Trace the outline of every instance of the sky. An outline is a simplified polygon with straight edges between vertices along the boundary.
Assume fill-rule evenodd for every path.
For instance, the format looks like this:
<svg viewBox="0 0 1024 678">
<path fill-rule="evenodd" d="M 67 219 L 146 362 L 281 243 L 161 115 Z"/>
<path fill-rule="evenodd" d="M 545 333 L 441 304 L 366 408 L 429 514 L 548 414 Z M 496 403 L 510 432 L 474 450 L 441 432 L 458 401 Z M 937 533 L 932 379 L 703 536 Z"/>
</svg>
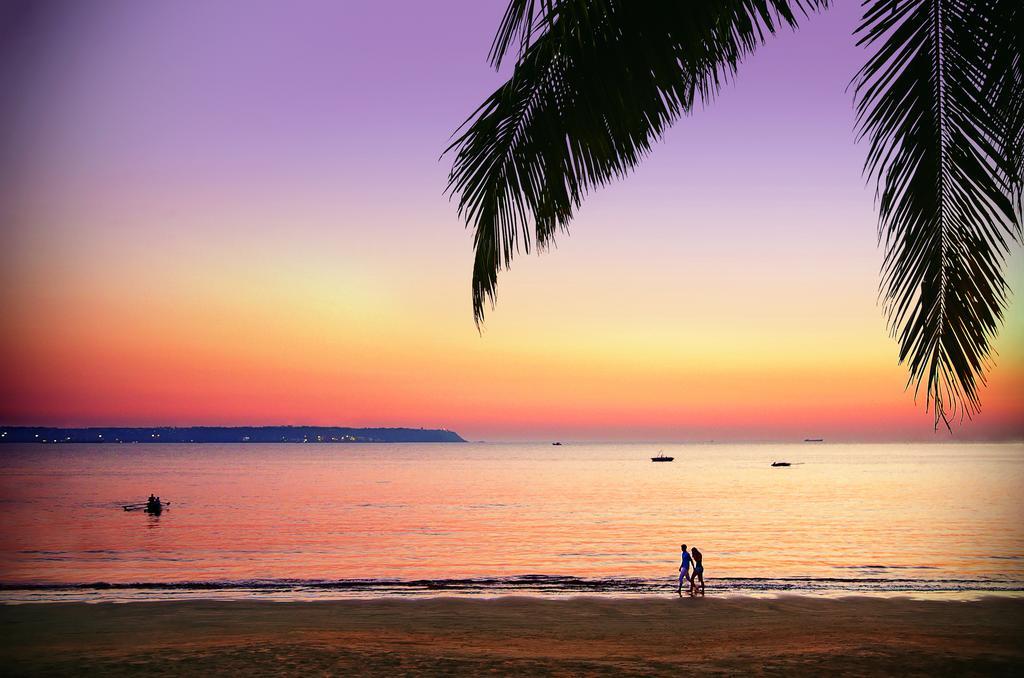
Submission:
<svg viewBox="0 0 1024 678">
<path fill-rule="evenodd" d="M 228 425 L 281 424 L 448 427 L 473 440 L 779 440 L 821 437 L 837 440 L 1021 439 L 1024 435 L 1024 260 L 1016 249 L 1006 267 L 1012 295 L 979 416 L 939 433 L 907 384 L 877 296 L 880 266 L 873 192 L 861 173 L 866 146 L 856 144 L 850 80 L 867 55 L 851 37 L 860 8 L 850 1 L 768 41 L 715 101 L 675 125 L 633 175 L 591 195 L 554 251 L 519 258 L 499 279 L 498 302 L 478 334 L 469 299 L 473 241 L 444 192 L 451 159 L 441 155 L 455 129 L 503 79 L 485 61 L 504 1 L 454 0 L 439 3 L 351 1 L 11 2 L 0 15 L 0 260 L 0 422 L 9 425 Z"/>
</svg>

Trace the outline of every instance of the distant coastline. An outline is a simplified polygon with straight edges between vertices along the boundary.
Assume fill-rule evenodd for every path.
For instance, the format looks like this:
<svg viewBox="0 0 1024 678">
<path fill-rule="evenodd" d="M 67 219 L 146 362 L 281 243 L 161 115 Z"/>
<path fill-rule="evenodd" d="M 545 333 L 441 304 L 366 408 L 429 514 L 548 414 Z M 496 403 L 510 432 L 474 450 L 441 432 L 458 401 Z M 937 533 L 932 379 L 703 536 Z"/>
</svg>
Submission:
<svg viewBox="0 0 1024 678">
<path fill-rule="evenodd" d="M 95 427 L 79 428 L 0 426 L 0 444 L 21 443 L 57 444 L 64 443 L 302 443 L 462 443 L 466 442 L 458 433 L 444 429 L 400 428 L 368 428 L 305 426 L 269 426 L 247 427 L 207 426 L 181 427 Z"/>
</svg>

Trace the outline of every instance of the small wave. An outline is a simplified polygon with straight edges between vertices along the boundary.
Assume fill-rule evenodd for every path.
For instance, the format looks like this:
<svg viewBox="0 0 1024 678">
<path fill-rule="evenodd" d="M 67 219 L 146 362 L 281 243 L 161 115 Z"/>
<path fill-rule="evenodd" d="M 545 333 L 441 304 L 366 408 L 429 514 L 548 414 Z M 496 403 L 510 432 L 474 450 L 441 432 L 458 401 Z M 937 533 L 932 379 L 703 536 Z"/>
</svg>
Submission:
<svg viewBox="0 0 1024 678">
<path fill-rule="evenodd" d="M 859 571 L 863 570 L 874 571 L 901 570 L 938 570 L 939 568 L 935 566 L 918 565 L 849 565 L 847 566 L 835 566 L 835 569 L 844 570 L 852 570 Z"/>
<path fill-rule="evenodd" d="M 651 595 L 674 591 L 678 584 L 676 577 L 654 578 L 584 578 L 568 576 L 527 574 L 510 577 L 489 577 L 442 579 L 266 579 L 163 582 L 19 583 L 0 583 L 0 601 L 54 600 L 77 596 L 92 599 L 102 598 L 104 594 L 115 594 L 120 599 L 144 599 L 174 595 L 185 597 L 238 597 L 271 595 L 285 599 L 449 595 L 462 596 L 534 595 L 555 597 L 573 595 Z M 1013 593 L 1024 592 L 1024 580 L 952 579 L 802 578 L 736 578 L 707 579 L 707 592 L 731 594 L 796 593 L 818 594 Z"/>
</svg>

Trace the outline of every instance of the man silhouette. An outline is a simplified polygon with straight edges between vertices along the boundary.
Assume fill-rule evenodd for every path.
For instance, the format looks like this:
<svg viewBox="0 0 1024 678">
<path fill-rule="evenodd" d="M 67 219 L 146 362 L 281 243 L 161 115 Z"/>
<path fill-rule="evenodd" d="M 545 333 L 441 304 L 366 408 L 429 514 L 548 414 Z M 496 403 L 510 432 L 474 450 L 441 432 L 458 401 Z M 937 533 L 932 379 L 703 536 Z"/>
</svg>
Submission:
<svg viewBox="0 0 1024 678">
<path fill-rule="evenodd" d="M 679 567 L 679 576 L 677 593 L 681 598 L 681 593 L 684 581 L 688 582 L 692 584 L 689 573 L 691 562 L 691 556 L 687 549 L 686 544 L 681 544 L 681 563 Z"/>
</svg>

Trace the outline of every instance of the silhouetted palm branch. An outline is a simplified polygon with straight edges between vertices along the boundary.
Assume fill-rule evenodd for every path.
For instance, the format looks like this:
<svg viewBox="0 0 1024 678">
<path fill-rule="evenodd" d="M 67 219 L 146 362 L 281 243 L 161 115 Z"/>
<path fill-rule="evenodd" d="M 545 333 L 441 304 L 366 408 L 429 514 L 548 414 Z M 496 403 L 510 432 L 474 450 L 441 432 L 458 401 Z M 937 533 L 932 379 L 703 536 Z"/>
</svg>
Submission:
<svg viewBox="0 0 1024 678">
<path fill-rule="evenodd" d="M 712 97 L 745 56 L 781 25 L 796 26 L 797 14 L 824 4 L 826 0 L 647 0 L 512 0 L 492 48 L 491 61 L 498 65 L 514 43 L 521 49 L 511 78 L 483 103 L 448 150 L 456 150 L 448 191 L 459 196 L 459 212 L 475 230 L 475 259 L 473 275 L 473 304 L 476 321 L 483 319 L 485 300 L 493 302 L 498 271 L 508 265 L 520 246 L 528 253 L 534 240 L 541 250 L 550 244 L 556 231 L 565 228 L 587 191 L 626 174 L 649 150 L 653 141 L 672 123 L 696 104 Z"/>
<path fill-rule="evenodd" d="M 524 53 L 531 42 L 535 29 L 539 29 L 543 25 L 538 20 L 539 15 L 550 17 L 555 16 L 553 11 L 555 0 L 511 0 L 497 32 L 489 56 L 491 63 L 496 69 L 500 67 L 504 58 L 513 44 L 517 44 L 520 55 Z"/>
<path fill-rule="evenodd" d="M 935 424 L 974 413 L 1008 292 L 1002 272 L 1011 241 L 1020 241 L 1024 103 L 1021 57 L 1022 0 L 868 0 L 859 35 L 877 51 L 856 77 L 860 133 L 871 140 L 865 168 L 878 182 L 880 237 L 886 246 L 882 292 L 892 331 L 900 343 L 900 362 L 908 362 L 916 394 L 924 385 L 927 407 L 934 406 Z M 587 192 L 629 172 L 670 124 L 716 94 L 745 57 L 783 24 L 795 27 L 799 16 L 829 4 L 822 0 L 511 0 L 491 49 L 490 60 L 497 68 L 514 46 L 518 56 L 512 76 L 470 118 L 448 150 L 457 152 L 447 190 L 458 197 L 459 213 L 474 230 L 473 308 L 476 321 L 481 323 L 486 299 L 493 304 L 498 273 L 520 249 L 545 248 L 568 223 Z"/>
<path fill-rule="evenodd" d="M 1012 49 L 1013 40 L 999 20 L 999 13 L 1014 14 L 1009 2 L 978 0 L 877 0 L 868 5 L 860 28 L 861 41 L 878 49 L 857 76 L 858 116 L 862 134 L 871 137 L 866 169 L 878 182 L 880 236 L 886 248 L 882 286 L 891 329 L 900 346 L 899 361 L 908 363 L 915 393 L 925 387 L 926 407 L 933 406 L 936 426 L 978 411 L 978 383 L 984 383 L 992 342 L 999 325 L 1008 290 L 1002 272 L 1010 243 L 1020 238 L 1019 209 L 1015 215 L 1013 192 L 1020 196 L 1019 127 L 1014 141 L 1013 123 L 1019 126 L 1020 78 L 1019 50 Z"/>
<path fill-rule="evenodd" d="M 1011 173 L 1002 176 L 1010 187 L 1018 228 L 1021 223 L 1022 199 L 1022 187 L 1024 183 L 1024 64 L 1021 54 L 1024 43 L 1024 4 L 1016 0 L 1001 0 L 993 3 L 992 22 L 993 31 L 992 60 L 985 84 L 986 101 L 990 102 L 996 114 L 1002 117 L 1006 132 L 1004 147 L 1007 154 L 1006 161 L 999 169 L 1011 168 Z"/>
</svg>

